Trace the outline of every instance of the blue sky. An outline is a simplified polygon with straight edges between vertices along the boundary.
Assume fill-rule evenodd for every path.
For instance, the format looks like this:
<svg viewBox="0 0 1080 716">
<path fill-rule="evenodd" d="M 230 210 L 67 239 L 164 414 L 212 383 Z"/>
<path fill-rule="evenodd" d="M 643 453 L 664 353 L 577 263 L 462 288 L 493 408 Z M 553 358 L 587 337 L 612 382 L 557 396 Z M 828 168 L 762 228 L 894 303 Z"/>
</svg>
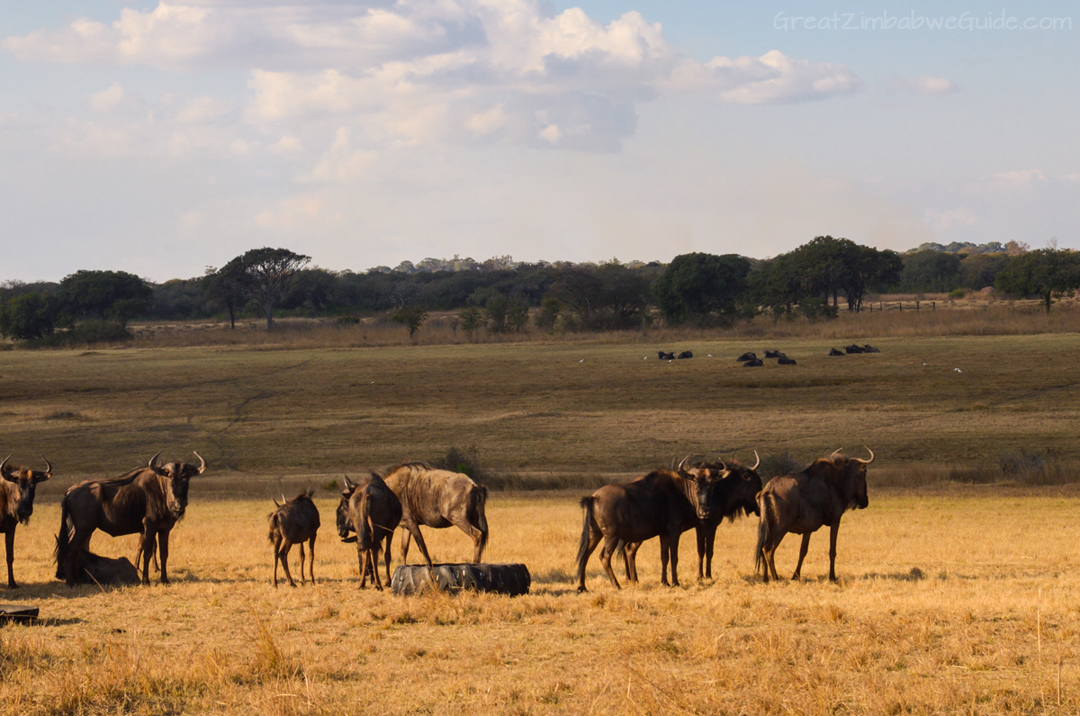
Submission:
<svg viewBox="0 0 1080 716">
<path fill-rule="evenodd" d="M 187 4 L 17 0 L 0 7 L 0 235 L 4 249 L 0 280 L 58 279 L 80 268 L 121 268 L 157 281 L 197 275 L 254 246 L 287 246 L 327 268 L 358 270 L 428 257 L 512 255 L 519 260 L 666 260 L 690 250 L 771 257 L 824 233 L 901 251 L 927 241 L 1010 241 L 1080 248 L 1080 149 L 1077 136 L 1080 13 L 1064 2 L 788 2 L 437 0 L 291 3 L 286 0 L 195 0 Z M 994 29 L 993 23 L 1034 24 L 1034 29 Z"/>
</svg>

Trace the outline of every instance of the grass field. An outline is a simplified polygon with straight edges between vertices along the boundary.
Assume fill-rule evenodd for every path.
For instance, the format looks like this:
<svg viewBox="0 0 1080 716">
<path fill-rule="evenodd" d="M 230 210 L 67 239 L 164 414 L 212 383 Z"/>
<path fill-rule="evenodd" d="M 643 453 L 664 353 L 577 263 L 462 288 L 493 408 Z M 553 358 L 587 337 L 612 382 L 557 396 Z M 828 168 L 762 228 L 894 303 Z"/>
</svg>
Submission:
<svg viewBox="0 0 1080 716">
<path fill-rule="evenodd" d="M 0 713 L 804 713 L 1080 713 L 1080 498 L 1075 469 L 1080 460 L 1080 337 L 1073 334 L 880 338 L 881 354 L 827 358 L 827 349 L 861 337 L 769 339 L 800 365 L 742 369 L 733 357 L 767 347 L 761 340 L 691 340 L 658 344 L 568 342 L 353 348 L 190 347 L 0 353 L 0 449 L 21 464 L 44 452 L 55 464 L 54 479 L 42 487 L 30 526 L 18 527 L 16 573 L 23 589 L 0 597 L 39 604 L 41 624 L 0 628 Z M 577 500 L 592 484 L 631 477 L 687 454 L 759 450 L 768 465 L 864 446 L 874 448 L 869 509 L 847 515 L 840 531 L 837 585 L 827 583 L 827 534 L 815 536 L 801 582 L 763 585 L 752 577 L 753 519 L 720 527 L 713 583 L 697 584 L 692 534 L 683 539 L 680 589 L 660 588 L 655 540 L 639 554 L 642 585 L 614 592 L 593 556 L 586 595 L 574 594 L 571 569 L 582 522 Z M 356 590 L 356 549 L 338 542 L 332 526 L 336 497 L 322 486 L 362 467 L 443 455 L 450 446 L 474 447 L 493 484 L 576 489 L 492 492 L 490 561 L 524 561 L 534 575 L 533 594 L 519 599 L 474 595 L 403 598 Z M 169 460 L 199 449 L 211 467 L 192 483 L 189 514 L 173 534 L 169 587 L 70 590 L 52 578 L 51 553 L 61 491 L 80 478 L 120 474 L 161 449 Z M 315 486 L 323 519 L 314 587 L 273 590 L 265 521 L 271 494 Z M 426 532 L 436 560 L 467 559 L 470 541 L 457 531 Z M 134 556 L 135 539 L 95 536 L 99 554 Z M 781 573 L 793 570 L 798 541 L 788 538 L 776 558 Z M 694 360 L 659 363 L 659 348 L 695 351 Z"/>
</svg>

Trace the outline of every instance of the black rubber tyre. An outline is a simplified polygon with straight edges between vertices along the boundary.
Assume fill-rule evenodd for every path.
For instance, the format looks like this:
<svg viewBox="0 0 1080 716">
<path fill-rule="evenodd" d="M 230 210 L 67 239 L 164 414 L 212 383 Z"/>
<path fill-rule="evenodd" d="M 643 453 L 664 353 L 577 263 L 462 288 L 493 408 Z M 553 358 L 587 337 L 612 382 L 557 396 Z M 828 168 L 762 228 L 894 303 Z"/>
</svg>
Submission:
<svg viewBox="0 0 1080 716">
<path fill-rule="evenodd" d="M 531 583 L 531 577 L 525 564 L 439 564 L 430 568 L 425 565 L 406 565 L 396 568 L 391 581 L 391 589 L 394 594 L 401 595 L 417 594 L 427 589 L 436 589 L 447 592 L 458 592 L 464 590 L 491 592 L 515 596 L 528 593 Z"/>
</svg>

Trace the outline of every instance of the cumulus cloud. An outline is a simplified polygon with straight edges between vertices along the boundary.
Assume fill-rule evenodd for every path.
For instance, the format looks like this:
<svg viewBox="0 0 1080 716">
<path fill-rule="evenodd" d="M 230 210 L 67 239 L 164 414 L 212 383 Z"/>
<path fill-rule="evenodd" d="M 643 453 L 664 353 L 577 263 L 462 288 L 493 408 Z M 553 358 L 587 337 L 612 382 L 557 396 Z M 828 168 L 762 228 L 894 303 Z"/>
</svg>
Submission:
<svg viewBox="0 0 1080 716">
<path fill-rule="evenodd" d="M 903 91 L 926 95 L 941 95 L 954 93 L 959 91 L 959 87 L 947 78 L 928 75 L 923 75 L 918 77 L 908 78 L 896 78 L 891 84 L 891 88 L 896 91 Z"/>
<path fill-rule="evenodd" d="M 98 113 L 106 113 L 115 108 L 123 102 L 125 98 L 125 94 L 122 87 L 118 82 L 114 82 L 109 88 L 100 92 L 92 94 L 89 99 L 89 106 L 92 111 Z"/>
<path fill-rule="evenodd" d="M 1040 181 L 1045 181 L 1047 178 L 1044 172 L 1040 169 L 1030 169 L 1001 172 L 993 174 L 991 178 L 1003 184 L 1019 187 L 1028 186 Z"/>
<path fill-rule="evenodd" d="M 239 68 L 250 72 L 246 120 L 270 132 L 269 124 L 325 119 L 334 123 L 352 123 L 371 142 L 511 142 L 542 147 L 603 151 L 614 150 L 636 127 L 635 105 L 672 92 L 710 93 L 722 101 L 743 104 L 810 101 L 858 91 L 861 81 L 844 65 L 793 58 L 775 49 L 759 57 L 716 57 L 704 64 L 688 58 L 666 40 L 662 27 L 631 11 L 605 25 L 576 7 L 557 13 L 539 0 L 409 0 L 311 4 L 265 0 L 200 0 L 179 5 L 163 2 L 149 10 L 125 8 L 112 24 L 79 19 L 63 28 L 7 38 L 2 45 L 21 60 L 141 65 L 178 70 Z M 182 121 L 203 121 L 225 112 L 204 97 L 181 111 Z"/>
<path fill-rule="evenodd" d="M 959 207 L 952 209 L 943 210 L 933 209 L 927 209 L 924 214 L 925 219 L 928 225 L 935 229 L 946 230 L 980 224 L 980 218 L 968 207 Z"/>
</svg>

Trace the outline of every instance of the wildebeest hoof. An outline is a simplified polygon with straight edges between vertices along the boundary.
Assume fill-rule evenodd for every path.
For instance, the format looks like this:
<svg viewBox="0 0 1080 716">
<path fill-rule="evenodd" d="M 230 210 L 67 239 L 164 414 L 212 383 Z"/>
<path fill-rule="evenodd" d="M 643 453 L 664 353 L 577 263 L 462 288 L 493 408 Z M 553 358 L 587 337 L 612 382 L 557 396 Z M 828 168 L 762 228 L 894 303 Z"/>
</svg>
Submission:
<svg viewBox="0 0 1080 716">
<path fill-rule="evenodd" d="M 584 586 L 579 586 L 577 589 L 578 594 L 585 593 L 589 590 Z"/>
</svg>

